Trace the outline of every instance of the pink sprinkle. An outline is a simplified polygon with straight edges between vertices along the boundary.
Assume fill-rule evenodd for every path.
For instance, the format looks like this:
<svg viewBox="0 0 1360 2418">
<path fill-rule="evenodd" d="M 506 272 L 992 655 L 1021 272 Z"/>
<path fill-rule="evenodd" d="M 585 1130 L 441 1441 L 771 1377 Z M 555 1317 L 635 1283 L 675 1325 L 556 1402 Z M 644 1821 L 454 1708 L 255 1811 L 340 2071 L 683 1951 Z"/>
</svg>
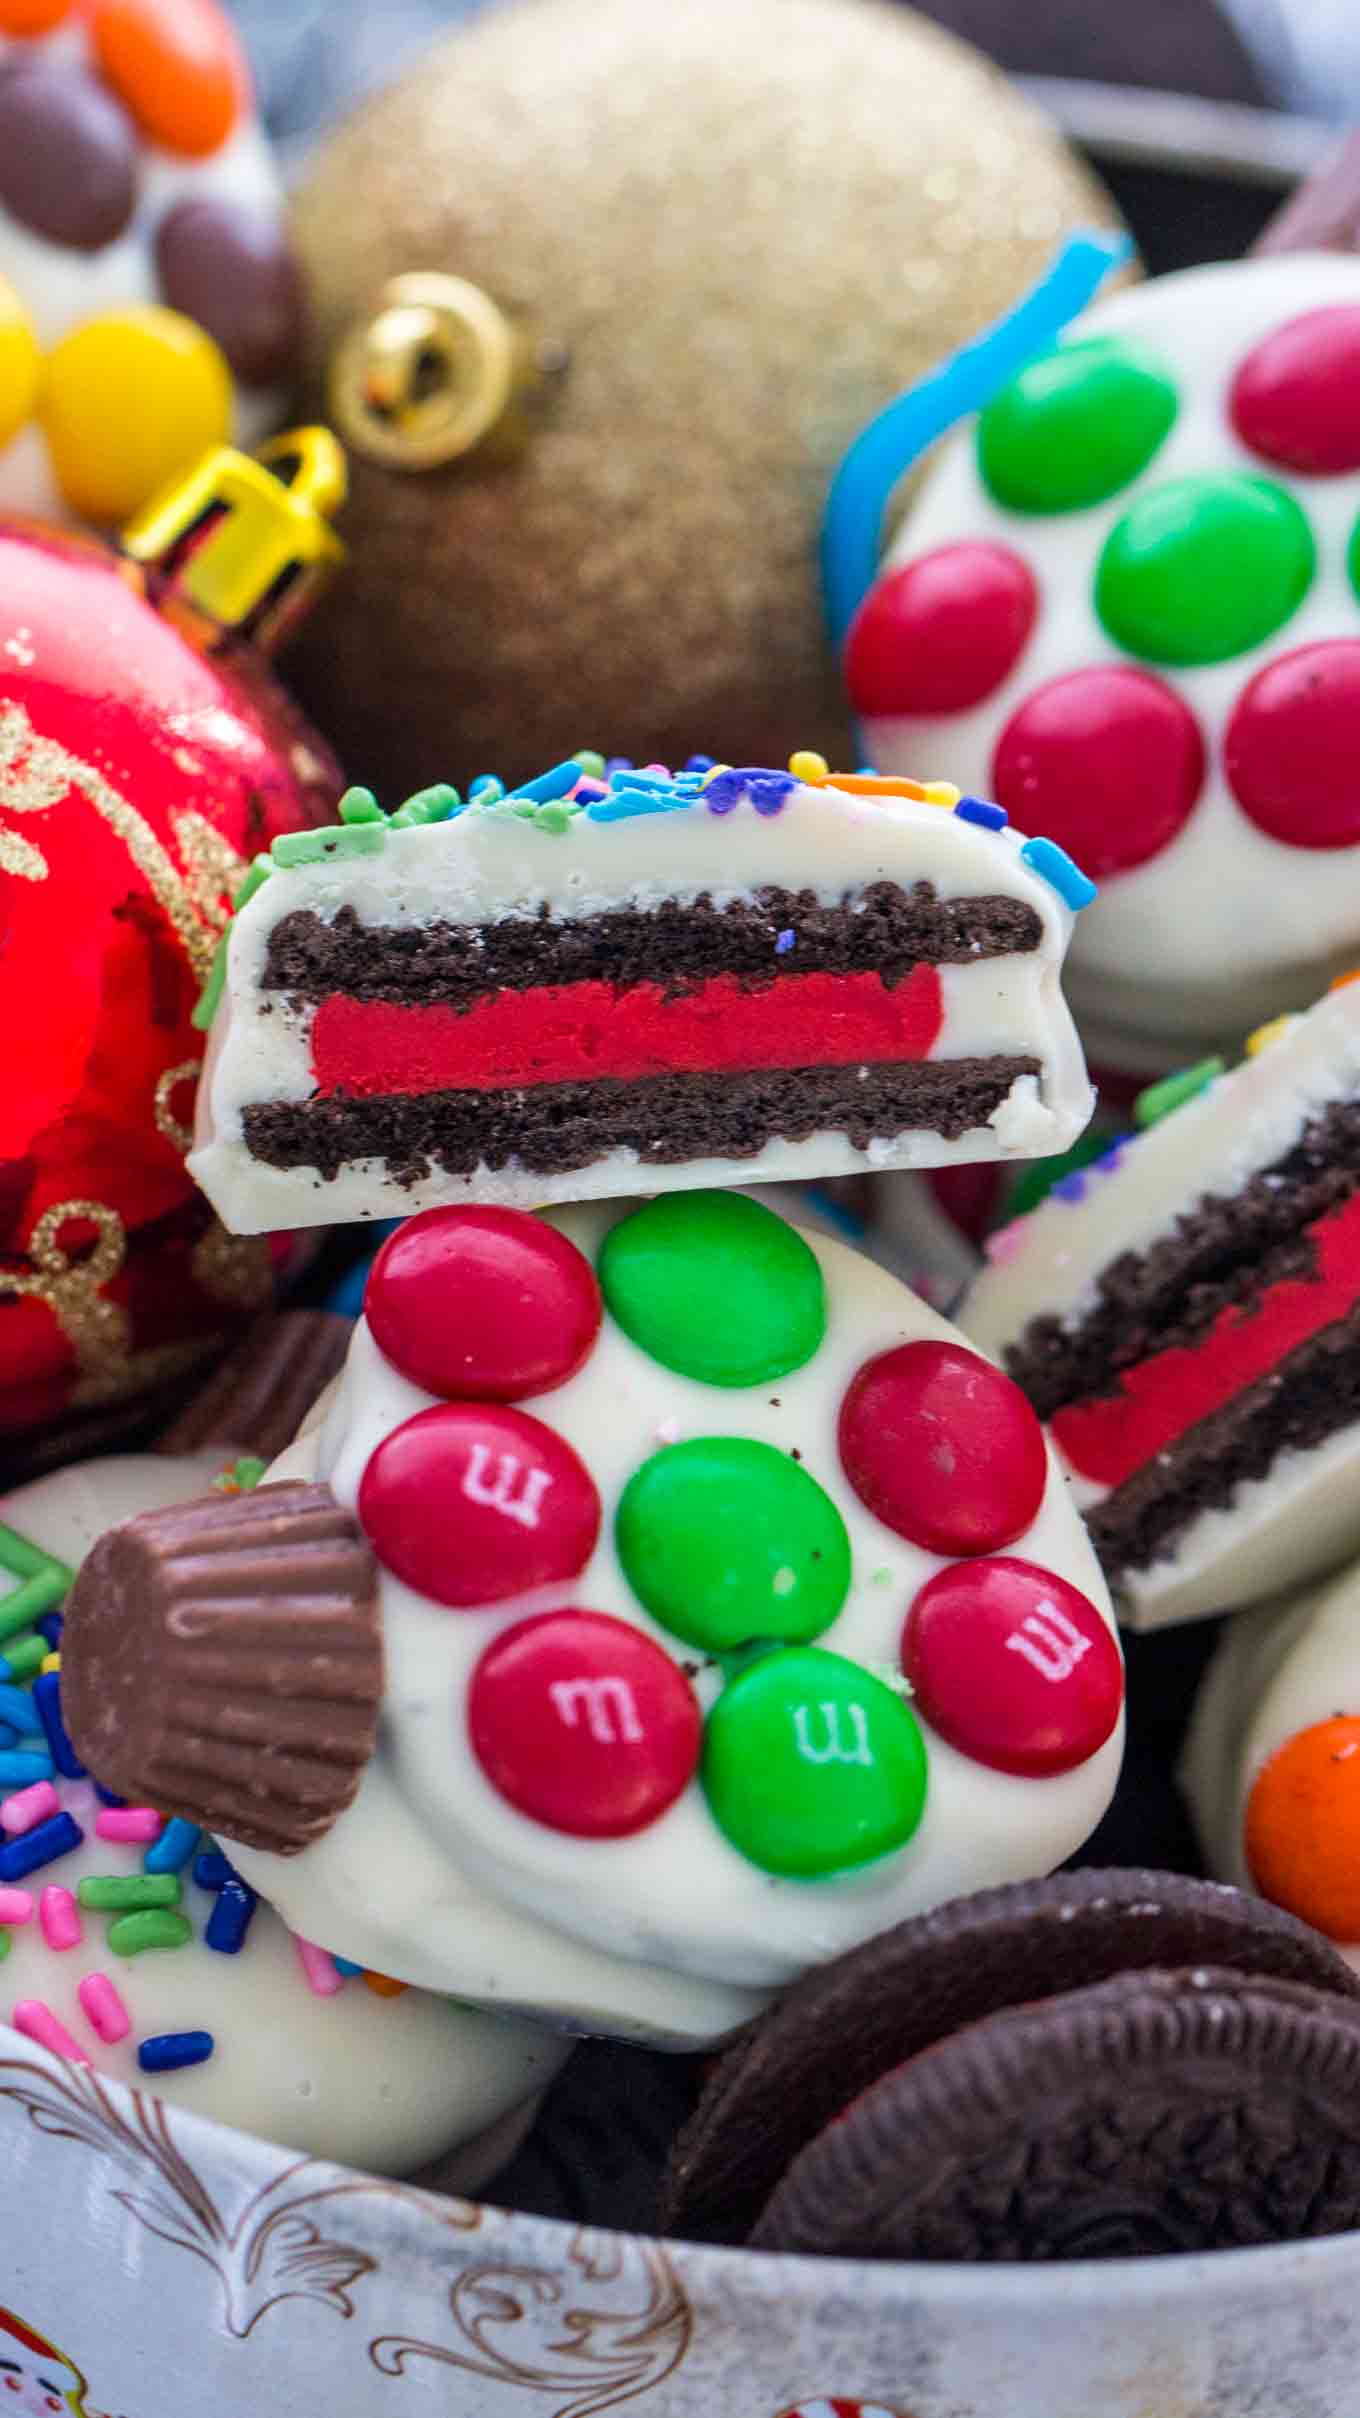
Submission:
<svg viewBox="0 0 1360 2418">
<path fill-rule="evenodd" d="M 335 1994 L 341 1989 L 343 1978 L 336 1967 L 334 1959 L 329 1952 L 295 1934 L 294 1940 L 300 1964 L 309 1988 L 316 1996 L 327 1997 Z"/>
<path fill-rule="evenodd" d="M 0 1925 L 9 1926 L 23 1925 L 31 1920 L 33 1912 L 33 1897 L 29 1891 L 14 1887 L 0 1887 Z"/>
<path fill-rule="evenodd" d="M 1021 1249 L 1024 1240 L 1025 1218 L 1016 1218 L 984 1238 L 983 1248 L 986 1258 L 994 1264 L 1004 1265 L 1010 1262 Z"/>
<path fill-rule="evenodd" d="M 77 1901 L 70 1889 L 52 1884 L 42 1890 L 39 1908 L 41 1925 L 46 1944 L 55 1951 L 69 1950 L 83 1943 L 83 1926 Z"/>
<path fill-rule="evenodd" d="M 88 2020 L 99 2038 L 107 2044 L 114 2044 L 127 2036 L 131 2028 L 131 2019 L 118 1989 L 106 1975 L 97 1972 L 83 1979 L 78 1988 L 78 1997 Z"/>
<path fill-rule="evenodd" d="M 25 2000 L 18 2003 L 13 2010 L 12 2021 L 14 2028 L 60 2058 L 84 2066 L 91 2064 L 90 2058 L 64 2027 L 48 2004 L 37 2000 Z"/>
<path fill-rule="evenodd" d="M 42 1781 L 10 1796 L 0 1804 L 0 1827 L 10 1836 L 19 1836 L 62 1810 L 60 1799 L 51 1781 Z"/>
<path fill-rule="evenodd" d="M 103 1840 L 146 1845 L 158 1838 L 164 1826 L 163 1817 L 153 1809 L 142 1807 L 104 1808 L 98 1814 L 95 1825 L 96 1835 Z"/>
</svg>

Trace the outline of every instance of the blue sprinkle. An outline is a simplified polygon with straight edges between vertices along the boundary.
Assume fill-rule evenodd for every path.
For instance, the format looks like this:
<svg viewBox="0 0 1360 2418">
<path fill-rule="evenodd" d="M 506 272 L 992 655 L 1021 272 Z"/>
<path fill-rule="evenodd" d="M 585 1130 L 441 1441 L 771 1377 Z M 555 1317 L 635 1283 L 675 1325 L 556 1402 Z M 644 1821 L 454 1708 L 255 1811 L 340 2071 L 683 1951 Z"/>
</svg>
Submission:
<svg viewBox="0 0 1360 2418">
<path fill-rule="evenodd" d="M 220 1890 L 230 1878 L 236 1877 L 227 1858 L 217 1848 L 211 1848 L 198 1855 L 193 1866 L 193 1878 L 199 1887 L 212 1892 Z"/>
<path fill-rule="evenodd" d="M 235 1956 L 243 1945 L 258 1903 L 258 1894 L 232 1872 L 220 1887 L 204 1933 L 206 1947 L 221 1953 Z"/>
<path fill-rule="evenodd" d="M 704 801 L 712 813 L 722 815 L 731 811 L 747 796 L 758 813 L 768 816 L 779 812 L 798 783 L 791 774 L 763 767 L 736 768 L 716 774 L 703 791 Z"/>
<path fill-rule="evenodd" d="M 649 789 L 615 788 L 606 796 L 588 805 L 585 810 L 587 819 L 594 823 L 609 823 L 672 811 L 678 802 L 669 787 L 663 794 Z"/>
<path fill-rule="evenodd" d="M 612 780 L 610 785 L 615 789 L 646 790 L 670 790 L 674 785 L 673 776 L 668 772 L 658 772 L 647 769 L 635 769 L 630 767 L 620 771 Z"/>
<path fill-rule="evenodd" d="M 124 1809 L 129 1801 L 124 1797 L 106 1789 L 102 1784 L 95 1782 L 94 1787 L 96 1797 L 102 1806 L 112 1809 Z"/>
<path fill-rule="evenodd" d="M 584 775 L 577 788 L 576 796 L 584 806 L 609 794 L 607 784 Z"/>
<path fill-rule="evenodd" d="M 508 793 L 511 799 L 528 799 L 537 802 L 547 802 L 563 797 L 574 789 L 581 776 L 581 767 L 574 758 L 569 758 Z"/>
<path fill-rule="evenodd" d="M 335 1954 L 333 1960 L 337 1970 L 341 1975 L 350 1978 L 360 1975 L 365 1969 L 361 1963 Z"/>
<path fill-rule="evenodd" d="M 953 810 L 956 816 L 966 821 L 994 831 L 999 831 L 1007 826 L 1008 818 L 1007 812 L 997 804 L 966 794 L 957 801 Z"/>
<path fill-rule="evenodd" d="M 686 772 L 702 775 L 712 770 L 716 761 L 713 756 L 702 754 L 695 754 L 688 758 L 684 767 Z"/>
<path fill-rule="evenodd" d="M 1093 1171 L 1097 1170 L 1104 1173 L 1113 1173 L 1122 1160 L 1130 1137 L 1123 1134 L 1110 1144 L 1092 1164 Z"/>
<path fill-rule="evenodd" d="M 1097 894 L 1096 885 L 1086 876 L 1062 847 L 1046 836 L 1026 840 L 1020 852 L 1022 860 L 1057 892 L 1075 913 L 1092 902 Z"/>
<path fill-rule="evenodd" d="M 175 1816 L 167 1824 L 161 1835 L 146 1848 L 143 1855 L 143 1872 L 150 1874 L 161 1874 L 182 1871 L 196 1852 L 202 1834 L 198 1825 Z"/>
<path fill-rule="evenodd" d="M 605 774 L 607 779 L 612 779 L 618 772 L 633 770 L 633 760 L 623 756 L 614 756 L 606 759 L 605 766 Z"/>
<path fill-rule="evenodd" d="M 815 1186 L 809 1186 L 806 1196 L 810 1205 L 835 1228 L 855 1240 L 861 1240 L 867 1230 L 864 1219 L 837 1198 Z"/>
<path fill-rule="evenodd" d="M 64 1627 L 63 1615 L 58 1612 L 51 1612 L 41 1617 L 34 1625 L 53 1651 L 59 1650 Z"/>
<path fill-rule="evenodd" d="M 505 796 L 505 786 L 498 776 L 491 774 L 483 774 L 475 777 L 469 785 L 468 795 L 469 803 L 475 801 L 485 804 L 494 803 Z"/>
<path fill-rule="evenodd" d="M 857 768 L 857 777 L 877 779 L 882 777 L 878 767 L 872 764 L 864 763 Z"/>
<path fill-rule="evenodd" d="M 59 1859 L 81 1845 L 86 1834 L 68 1813 L 61 1812 L 0 1848 L 0 1883 L 16 1883 L 31 1873 Z"/>
<path fill-rule="evenodd" d="M 168 2072 L 208 2062 L 215 2050 L 215 2039 L 211 2033 L 202 2030 L 151 2036 L 139 2043 L 137 2054 L 140 2069 L 149 2074 Z"/>
<path fill-rule="evenodd" d="M 1088 1187 L 1086 1169 L 1076 1169 L 1068 1172 L 1052 1185 L 1051 1192 L 1053 1197 L 1067 1203 L 1078 1203 L 1084 1198 Z"/>
<path fill-rule="evenodd" d="M 86 1768 L 77 1755 L 67 1732 L 62 1713 L 60 1673 L 55 1672 L 41 1674 L 34 1680 L 32 1693 L 56 1768 L 65 1778 L 76 1779 L 85 1776 Z"/>
<path fill-rule="evenodd" d="M 17 1747 L 21 1735 L 20 1731 L 7 1722 L 0 1720 L 0 1750 L 9 1750 Z"/>
<path fill-rule="evenodd" d="M 777 934 L 774 944 L 775 954 L 786 954 L 796 946 L 796 935 L 793 929 L 787 928 Z"/>
<path fill-rule="evenodd" d="M 16 1737 L 32 1731 L 35 1726 L 33 1701 L 27 1689 L 0 1685 L 0 1722 L 13 1728 Z"/>
<path fill-rule="evenodd" d="M 21 1789 L 41 1781 L 53 1779 L 55 1766 L 49 1754 L 16 1749 L 0 1751 L 0 1787 L 7 1789 Z"/>
</svg>

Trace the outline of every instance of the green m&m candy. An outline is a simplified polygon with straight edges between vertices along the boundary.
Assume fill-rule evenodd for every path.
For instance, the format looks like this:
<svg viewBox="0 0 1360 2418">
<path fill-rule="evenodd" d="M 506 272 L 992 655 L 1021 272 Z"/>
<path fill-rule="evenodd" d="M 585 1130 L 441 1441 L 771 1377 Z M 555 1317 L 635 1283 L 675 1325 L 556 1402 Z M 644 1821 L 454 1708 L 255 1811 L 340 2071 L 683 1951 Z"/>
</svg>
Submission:
<svg viewBox="0 0 1360 2418">
<path fill-rule="evenodd" d="M 629 1338 L 661 1365 L 683 1376 L 729 1389 L 773 1381 L 806 1363 L 820 1347 L 826 1328 L 825 1286 L 817 1257 L 798 1233 L 763 1205 L 739 1193 L 690 1192 L 659 1197 L 625 1218 L 608 1232 L 599 1255 L 599 1276 L 607 1308 Z"/>
<path fill-rule="evenodd" d="M 1120 341 L 1100 337 L 1062 346 L 1030 364 L 981 412 L 977 434 L 979 469 L 984 482 L 997 501 L 1019 513 L 1055 514 L 1090 506 L 1115 493 L 1146 467 L 1177 417 L 1177 393 L 1171 378 L 1154 358 Z"/>
<path fill-rule="evenodd" d="M 906 1702 L 883 1682 L 839 1655 L 813 1647 L 795 1647 L 759 1657 L 728 1684 L 708 1719 L 701 1777 L 713 1817 L 732 1844 L 755 1865 L 780 1876 L 812 1879 L 855 1868 L 902 1847 L 918 1828 L 926 1799 L 927 1763 L 921 1732 Z"/>
<path fill-rule="evenodd" d="M 746 1438 L 702 1437 L 669 1446 L 646 1461 L 626 1486 L 616 1516 L 616 1541 L 623 1568 L 640 1601 L 671 1633 L 715 1655 L 758 1640 L 803 1641 L 816 1636 L 837 1617 L 850 1584 L 851 1556 L 845 1523 L 830 1496 L 802 1467 L 772 1445 Z"/>
<path fill-rule="evenodd" d="M 1310 584 L 1316 559 L 1308 520 L 1295 499 L 1271 480 L 1243 473 L 1213 473 L 1172 480 L 1143 492 L 1110 532 L 1097 569 L 1095 602 L 1101 622 L 1115 642 L 1146 661 L 1184 667 L 1223 661 L 1264 641 L 1292 615 Z"/>
</svg>

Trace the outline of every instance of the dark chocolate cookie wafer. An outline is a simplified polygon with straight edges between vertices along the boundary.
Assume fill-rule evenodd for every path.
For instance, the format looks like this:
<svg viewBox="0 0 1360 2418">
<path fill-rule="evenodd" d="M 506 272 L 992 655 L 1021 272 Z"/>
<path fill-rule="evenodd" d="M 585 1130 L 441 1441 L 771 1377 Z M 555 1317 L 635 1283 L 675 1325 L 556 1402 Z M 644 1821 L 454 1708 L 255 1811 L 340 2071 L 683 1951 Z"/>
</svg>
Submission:
<svg viewBox="0 0 1360 2418">
<path fill-rule="evenodd" d="M 1003 1887 L 954 1901 L 868 1941 L 845 1956 L 808 1973 L 726 2051 L 672 2154 L 663 2196 L 663 2230 L 680 2237 L 743 2241 L 792 2160 L 835 2116 L 888 2071 L 984 2016 L 1125 1974 L 1157 1967 L 1205 1966 L 1305 1983 L 1360 2001 L 1360 1984 L 1336 1952 L 1310 1928 L 1244 1892 L 1174 1874 L 1141 1870 L 1085 1870 Z"/>
<path fill-rule="evenodd" d="M 325 1832 L 353 1798 L 376 1741 L 384 1672 L 376 1559 L 359 1525 L 322 1484 L 283 1483 L 234 1497 L 217 1494 L 135 1517 L 104 1535 L 88 1555 L 67 1598 L 63 1644 L 63 1710 L 80 1758 L 107 1787 L 256 1848 L 295 1853 Z"/>
<path fill-rule="evenodd" d="M 1126 1975 L 1047 2001 L 998 2013 L 924 2052 L 879 2081 L 797 2158 L 752 2233 L 754 2247 L 876 2258 L 1013 2261 L 1147 2255 L 1295 2240 L 1345 2231 L 1360 2223 L 1360 2004 L 1302 1984 L 1200 1968 Z"/>
</svg>

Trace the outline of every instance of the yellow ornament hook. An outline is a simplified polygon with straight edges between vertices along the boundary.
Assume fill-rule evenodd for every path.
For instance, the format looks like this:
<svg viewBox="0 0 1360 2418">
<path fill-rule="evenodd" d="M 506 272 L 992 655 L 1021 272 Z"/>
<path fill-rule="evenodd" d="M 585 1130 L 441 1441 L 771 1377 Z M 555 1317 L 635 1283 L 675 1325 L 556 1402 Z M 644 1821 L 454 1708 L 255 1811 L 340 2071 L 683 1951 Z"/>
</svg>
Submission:
<svg viewBox="0 0 1360 2418">
<path fill-rule="evenodd" d="M 272 651 L 297 625 L 344 560 L 344 549 L 329 522 L 347 498 L 348 476 L 345 452 L 328 428 L 313 425 L 280 433 L 251 457 L 228 447 L 215 447 L 143 509 L 123 531 L 122 545 L 133 561 L 164 573 L 170 588 L 215 624 L 247 633 L 266 651 Z"/>
</svg>

